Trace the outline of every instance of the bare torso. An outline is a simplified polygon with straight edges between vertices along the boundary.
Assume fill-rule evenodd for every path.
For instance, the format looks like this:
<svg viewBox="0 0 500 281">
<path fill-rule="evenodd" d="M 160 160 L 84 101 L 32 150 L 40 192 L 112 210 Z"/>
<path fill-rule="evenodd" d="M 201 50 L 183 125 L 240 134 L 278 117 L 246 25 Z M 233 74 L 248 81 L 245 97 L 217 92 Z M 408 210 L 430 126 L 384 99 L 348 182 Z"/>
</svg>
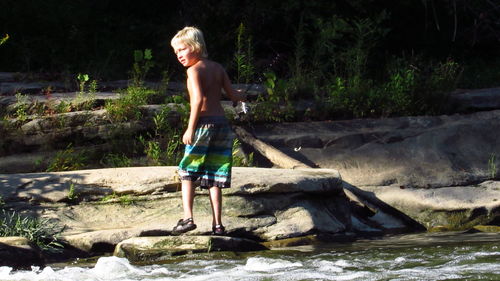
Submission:
<svg viewBox="0 0 500 281">
<path fill-rule="evenodd" d="M 201 107 L 200 116 L 224 116 L 224 111 L 220 102 L 222 97 L 222 93 L 221 90 L 223 86 L 225 72 L 220 64 L 209 60 L 203 59 L 198 62 L 189 68 L 198 73 L 200 83 L 199 84 L 201 95 Z M 189 94 L 192 100 L 193 90 L 194 86 L 190 84 L 190 80 L 188 77 L 187 86 Z"/>
</svg>

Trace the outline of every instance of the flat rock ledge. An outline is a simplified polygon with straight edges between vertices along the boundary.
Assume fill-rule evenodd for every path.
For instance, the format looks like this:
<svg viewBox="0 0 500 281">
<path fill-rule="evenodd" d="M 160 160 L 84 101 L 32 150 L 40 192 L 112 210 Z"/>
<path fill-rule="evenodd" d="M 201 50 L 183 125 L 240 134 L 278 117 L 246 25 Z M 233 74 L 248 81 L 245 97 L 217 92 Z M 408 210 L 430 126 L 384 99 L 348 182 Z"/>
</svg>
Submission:
<svg viewBox="0 0 500 281">
<path fill-rule="evenodd" d="M 268 248 L 257 242 L 249 239 L 220 236 L 168 236 L 146 237 L 134 237 L 121 242 L 117 245 L 113 255 L 126 258 L 132 262 L 142 262 L 155 263 L 164 261 L 176 256 L 197 253 L 207 253 L 223 251 L 241 252 L 267 250 Z"/>
<path fill-rule="evenodd" d="M 423 231 L 431 227 L 436 227 L 452 220 L 453 216 L 431 225 L 425 222 L 433 221 L 432 216 L 424 219 L 420 214 L 444 211 L 472 210 L 471 215 L 463 219 L 476 223 L 470 227 L 481 224 L 490 225 L 476 230 L 481 231 L 492 231 L 498 214 L 498 182 L 489 182 L 474 189 L 466 190 L 460 187 L 445 189 L 402 189 L 398 187 L 375 188 L 371 189 L 353 186 L 342 180 L 338 171 L 331 169 L 305 169 L 233 168 L 232 187 L 223 190 L 223 218 L 227 233 L 224 237 L 211 236 L 212 217 L 208 192 L 197 188 L 194 206 L 194 219 L 198 227 L 186 235 L 172 236 L 170 231 L 182 214 L 180 187 L 175 167 L 130 167 L 66 172 L 19 174 L 0 174 L 0 195 L 5 201 L 4 209 L 24 215 L 46 219 L 56 230 L 60 230 L 59 240 L 65 247 L 59 255 L 47 255 L 39 260 L 50 262 L 113 253 L 139 263 L 154 263 L 174 257 L 194 253 L 255 251 L 270 248 L 309 244 L 317 242 L 336 242 L 355 241 L 357 237 Z M 487 219 L 479 221 L 471 220 L 480 213 L 473 210 L 485 208 Z M 19 252 L 17 244 L 0 242 L 10 246 L 12 256 Z M 13 261 L 18 259 L 7 258 L 9 251 L 4 251 L 5 261 Z M 38 264 L 31 260 L 27 265 Z"/>
<path fill-rule="evenodd" d="M 360 187 L 370 194 L 416 220 L 428 230 L 433 231 L 465 230 L 474 229 L 487 232 L 498 228 L 500 224 L 500 181 L 486 181 L 475 185 L 467 186 L 453 186 L 429 189 L 407 188 L 402 188 L 398 186 Z"/>
<path fill-rule="evenodd" d="M 422 230 L 414 221 L 392 209 L 381 209 L 372 204 L 366 205 L 363 200 L 352 194 L 346 195 L 340 174 L 334 169 L 299 169 L 233 168 L 232 187 L 223 190 L 223 218 L 228 237 L 211 237 L 212 215 L 207 191 L 197 189 L 194 207 L 194 218 L 198 228 L 183 236 L 171 236 L 171 230 L 182 214 L 180 187 L 175 167 L 131 167 L 48 173 L 0 174 L 0 195 L 6 202 L 4 208 L 21 214 L 49 220 L 54 229 L 61 230 L 58 241 L 66 246 L 62 254 L 49 256 L 48 260 L 61 260 L 112 253 L 121 253 L 134 260 L 145 262 L 148 255 L 154 251 L 144 246 L 147 240 L 154 246 L 163 241 L 165 245 L 179 245 L 173 248 L 160 248 L 150 257 L 152 261 L 177 254 L 203 251 L 241 251 L 266 249 L 263 243 L 275 241 L 284 241 L 270 245 L 294 244 L 299 242 L 286 243 L 287 239 L 298 239 L 303 243 L 315 240 L 299 238 L 315 236 L 327 237 L 325 241 L 339 241 L 349 236 L 349 241 L 360 235 L 379 235 Z M 133 256 L 131 250 L 136 248 L 146 252 L 138 256 Z M 183 250 L 184 244 L 197 245 Z"/>
</svg>

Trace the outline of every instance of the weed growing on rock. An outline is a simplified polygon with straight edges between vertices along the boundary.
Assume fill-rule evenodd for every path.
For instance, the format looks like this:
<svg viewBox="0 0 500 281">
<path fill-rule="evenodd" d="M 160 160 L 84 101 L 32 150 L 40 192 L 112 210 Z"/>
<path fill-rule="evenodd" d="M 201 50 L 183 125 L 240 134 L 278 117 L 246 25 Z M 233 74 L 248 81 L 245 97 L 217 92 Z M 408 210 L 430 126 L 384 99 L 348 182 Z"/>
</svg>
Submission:
<svg viewBox="0 0 500 281">
<path fill-rule="evenodd" d="M 153 118 L 153 120 L 155 127 L 153 134 L 147 134 L 147 139 L 143 136 L 139 136 L 138 140 L 144 147 L 144 152 L 154 165 L 176 165 L 182 156 L 182 144 L 181 140 L 182 132 L 182 128 L 171 126 L 169 119 L 173 113 L 172 109 L 168 106 L 163 106 L 161 110 Z M 187 119 L 188 113 L 185 106 L 177 106 L 177 111 L 180 115 L 181 124 L 185 123 Z"/>
<path fill-rule="evenodd" d="M 99 201 L 104 202 L 113 202 L 117 201 L 118 202 L 122 205 L 130 205 L 134 203 L 134 200 L 132 196 L 130 195 L 119 195 L 115 193 L 117 192 L 112 192 L 114 193 L 105 196 Z"/>
<path fill-rule="evenodd" d="M 105 103 L 105 109 L 108 111 L 110 119 L 115 122 L 120 122 L 140 119 L 142 115 L 140 108 L 143 105 L 147 104 L 150 97 L 156 93 L 154 90 L 148 89 L 143 87 L 139 87 L 131 86 L 126 89 L 124 93 L 120 94 L 119 98 L 115 100 L 110 100 Z"/>
<path fill-rule="evenodd" d="M 491 179 L 495 179 L 497 174 L 496 157 L 497 156 L 493 153 L 492 153 L 488 161 L 488 168 L 489 174 L 491 178 Z"/>
<path fill-rule="evenodd" d="M 250 167 L 254 166 L 253 153 L 253 152 L 248 155 L 244 155 L 241 149 L 241 144 L 240 142 L 236 137 L 233 142 L 233 149 L 232 154 L 233 162 L 233 166 L 238 167 Z"/>
<path fill-rule="evenodd" d="M 87 87 L 87 83 L 90 79 L 89 74 L 78 74 L 77 79 L 79 83 L 79 90 L 74 101 L 73 102 L 75 107 L 76 107 L 80 110 L 90 110 L 93 108 L 95 101 L 95 94 L 97 90 L 97 81 L 95 80 L 90 81 L 89 85 Z"/>
<path fill-rule="evenodd" d="M 158 88 L 158 91 L 160 95 L 162 94 L 166 94 L 168 89 L 168 86 L 170 82 L 170 74 L 168 70 L 162 72 L 162 78 L 160 82 L 160 84 Z"/>
<path fill-rule="evenodd" d="M 48 172 L 65 171 L 69 171 L 78 170 L 82 168 L 86 165 L 87 159 L 86 152 L 82 150 L 78 152 L 73 148 L 71 144 L 69 144 L 66 149 L 61 151 L 57 152 L 56 156 L 50 160 L 49 165 L 46 171 Z"/>
<path fill-rule="evenodd" d="M 69 187 L 67 198 L 70 200 L 74 200 L 78 198 L 78 195 L 75 189 L 75 184 L 72 182 L 70 182 Z"/>
<path fill-rule="evenodd" d="M 55 252 L 64 246 L 58 242 L 58 235 L 63 231 L 61 230 L 47 219 L 34 218 L 23 216 L 14 212 L 9 212 L 5 210 L 0 210 L 0 236 L 4 237 L 11 236 L 19 236 L 24 237 L 38 245 L 43 250 Z"/>
<path fill-rule="evenodd" d="M 109 167 L 130 167 L 132 163 L 132 160 L 124 154 L 122 153 L 109 153 L 105 155 L 104 156 L 100 162 L 102 166 Z"/>
<path fill-rule="evenodd" d="M 259 95 L 256 106 L 254 107 L 252 116 L 253 116 L 256 122 L 277 122 L 290 121 L 294 118 L 295 110 L 291 102 L 289 94 L 289 89 L 286 81 L 278 78 L 274 72 L 264 72 L 265 79 L 264 84 L 268 95 Z"/>
<path fill-rule="evenodd" d="M 16 102 L 14 106 L 15 108 L 15 117 L 19 119 L 20 121 L 24 121 L 27 120 L 28 116 L 28 111 L 29 105 L 28 98 L 27 96 L 22 94 L 23 93 L 16 93 L 15 98 L 16 96 Z"/>
<path fill-rule="evenodd" d="M 89 75 L 87 74 L 79 74 L 77 75 L 77 79 L 79 82 L 79 93 L 84 93 L 85 91 L 85 85 L 86 83 L 89 79 Z"/>
<path fill-rule="evenodd" d="M 132 79 L 132 86 L 137 87 L 142 87 L 144 84 L 144 80 L 149 71 L 154 65 L 152 53 L 151 49 L 145 49 L 144 51 L 140 50 L 134 50 L 134 61 L 133 68 L 131 73 Z"/>
<path fill-rule="evenodd" d="M 253 52 L 252 37 L 248 33 L 242 22 L 237 29 L 236 51 L 234 55 L 234 61 L 236 65 L 236 83 L 250 83 L 253 78 L 255 74 L 255 68 L 253 63 L 254 57 Z"/>
</svg>

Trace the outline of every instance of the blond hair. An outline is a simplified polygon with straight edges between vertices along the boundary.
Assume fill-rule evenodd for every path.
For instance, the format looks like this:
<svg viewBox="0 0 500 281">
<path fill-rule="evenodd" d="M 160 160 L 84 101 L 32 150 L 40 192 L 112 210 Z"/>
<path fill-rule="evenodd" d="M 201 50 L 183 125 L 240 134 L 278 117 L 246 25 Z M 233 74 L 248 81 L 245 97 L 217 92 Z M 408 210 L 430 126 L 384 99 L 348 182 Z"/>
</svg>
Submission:
<svg viewBox="0 0 500 281">
<path fill-rule="evenodd" d="M 172 48 L 177 42 L 182 42 L 190 47 L 202 57 L 207 59 L 208 54 L 202 31 L 195 27 L 186 27 L 179 31 L 178 31 L 176 35 L 172 38 L 171 43 Z"/>
</svg>

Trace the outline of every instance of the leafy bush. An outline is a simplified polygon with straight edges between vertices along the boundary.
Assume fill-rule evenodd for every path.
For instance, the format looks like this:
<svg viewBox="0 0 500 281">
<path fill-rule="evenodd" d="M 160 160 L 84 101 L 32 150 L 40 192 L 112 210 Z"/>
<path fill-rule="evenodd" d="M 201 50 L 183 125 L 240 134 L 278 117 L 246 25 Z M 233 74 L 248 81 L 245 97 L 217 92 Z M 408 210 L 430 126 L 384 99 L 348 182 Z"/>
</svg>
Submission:
<svg viewBox="0 0 500 281">
<path fill-rule="evenodd" d="M 124 93 L 122 93 L 118 99 L 114 100 L 110 100 L 106 102 L 105 107 L 109 114 L 110 119 L 113 121 L 120 122 L 132 120 L 136 120 L 141 118 L 142 114 L 140 110 L 140 106 L 147 104 L 150 97 L 157 93 L 153 90 L 143 87 L 139 87 L 131 86 L 126 89 Z"/>
<path fill-rule="evenodd" d="M 254 156 L 253 152 L 251 153 L 247 156 L 242 153 L 241 148 L 241 144 L 240 142 L 236 137 L 233 142 L 232 161 L 233 166 L 238 167 L 250 167 L 254 166 Z"/>
<path fill-rule="evenodd" d="M 105 155 L 104 156 L 99 163 L 105 167 L 130 167 L 132 163 L 132 160 L 123 153 L 109 153 Z"/>
<path fill-rule="evenodd" d="M 367 78 L 354 81 L 335 76 L 325 88 L 327 93 L 325 97 L 318 97 L 318 103 L 323 102 L 323 110 L 327 111 L 329 117 L 380 117 L 410 115 L 435 114 L 445 113 L 447 109 L 448 94 L 455 88 L 461 69 L 457 63 L 449 60 L 445 62 L 434 64 L 422 61 L 415 63 L 399 59 L 394 63 L 388 66 L 388 76 L 385 81 L 374 81 Z"/>
<path fill-rule="evenodd" d="M 29 107 L 28 96 L 21 94 L 23 93 L 16 93 L 15 98 L 16 96 L 16 102 L 14 106 L 15 108 L 15 117 L 19 119 L 20 121 L 24 121 L 27 119 L 29 112 L 28 113 Z"/>
<path fill-rule="evenodd" d="M 73 145 L 69 144 L 66 149 L 58 152 L 55 157 L 51 159 L 48 168 L 45 170 L 48 172 L 65 171 L 69 171 L 78 170 L 85 167 L 86 163 L 88 159 L 85 151 L 81 151 L 77 152 L 72 146 Z"/>
<path fill-rule="evenodd" d="M 153 134 L 148 134 L 146 138 L 140 135 L 139 140 L 144 147 L 144 151 L 150 160 L 154 165 L 177 165 L 183 155 L 182 147 L 183 147 L 181 136 L 182 137 L 182 127 L 174 127 L 170 124 L 169 119 L 173 113 L 172 109 L 168 106 L 164 106 L 159 113 L 158 113 L 152 118 L 155 125 L 155 129 Z M 181 124 L 186 124 L 188 116 L 187 105 L 182 106 L 177 106 L 177 111 L 180 115 Z"/>
<path fill-rule="evenodd" d="M 143 87 L 145 78 L 149 71 L 154 65 L 152 53 L 151 49 L 145 49 L 144 51 L 140 50 L 134 50 L 134 60 L 133 69 L 131 73 L 132 79 L 132 87 Z"/>
<path fill-rule="evenodd" d="M 278 79 L 274 72 L 264 72 L 265 79 L 264 84 L 268 95 L 259 95 L 256 105 L 252 111 L 252 116 L 255 122 L 276 122 L 289 121 L 294 118 L 294 108 L 291 102 L 289 94 L 289 88 L 286 80 Z"/>
</svg>

